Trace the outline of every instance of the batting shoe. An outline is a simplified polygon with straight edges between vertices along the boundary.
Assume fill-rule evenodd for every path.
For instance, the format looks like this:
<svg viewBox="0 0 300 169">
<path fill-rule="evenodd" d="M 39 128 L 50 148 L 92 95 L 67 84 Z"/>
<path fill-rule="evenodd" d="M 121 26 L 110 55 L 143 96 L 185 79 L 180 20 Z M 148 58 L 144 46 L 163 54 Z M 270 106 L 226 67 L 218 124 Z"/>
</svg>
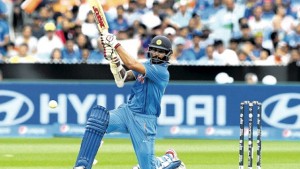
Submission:
<svg viewBox="0 0 300 169">
<path fill-rule="evenodd" d="M 79 166 L 77 167 L 72 168 L 74 169 L 85 169 L 85 167 L 83 166 Z"/>
<path fill-rule="evenodd" d="M 140 169 L 139 165 L 137 165 L 132 168 L 133 169 Z"/>
<path fill-rule="evenodd" d="M 175 150 L 174 149 L 170 149 L 166 151 L 165 155 L 171 155 L 172 157 L 172 161 L 174 161 L 170 164 L 174 163 L 172 164 L 179 167 L 175 168 L 176 169 L 186 169 L 186 167 L 184 163 L 179 159 L 177 154 Z M 180 164 L 180 165 L 178 164 L 179 162 Z"/>
<path fill-rule="evenodd" d="M 186 169 L 186 167 L 184 163 L 180 160 L 179 159 L 175 150 L 174 149 L 170 149 L 166 151 L 165 156 L 168 156 L 166 157 L 170 159 L 166 161 L 165 160 L 165 165 L 162 166 L 156 169 Z M 141 169 L 139 165 L 137 165 L 132 168 L 133 169 Z"/>
</svg>

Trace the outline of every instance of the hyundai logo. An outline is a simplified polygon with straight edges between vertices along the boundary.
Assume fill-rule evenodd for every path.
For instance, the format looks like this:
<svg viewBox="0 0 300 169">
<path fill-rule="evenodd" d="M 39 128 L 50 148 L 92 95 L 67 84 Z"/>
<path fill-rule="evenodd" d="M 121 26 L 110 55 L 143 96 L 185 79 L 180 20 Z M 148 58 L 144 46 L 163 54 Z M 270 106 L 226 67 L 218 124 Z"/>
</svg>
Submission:
<svg viewBox="0 0 300 169">
<path fill-rule="evenodd" d="M 277 128 L 290 129 L 300 129 L 300 94 L 298 93 L 283 93 L 285 94 L 281 94 L 275 95 L 267 99 L 263 102 L 262 113 L 262 117 L 265 122 L 272 126 Z"/>
<path fill-rule="evenodd" d="M 33 115 L 34 111 L 34 106 L 31 100 L 27 97 L 22 94 L 12 91 L 4 90 L 0 90 L 0 126 L 7 126 L 19 124 L 24 122 L 30 118 Z"/>
</svg>

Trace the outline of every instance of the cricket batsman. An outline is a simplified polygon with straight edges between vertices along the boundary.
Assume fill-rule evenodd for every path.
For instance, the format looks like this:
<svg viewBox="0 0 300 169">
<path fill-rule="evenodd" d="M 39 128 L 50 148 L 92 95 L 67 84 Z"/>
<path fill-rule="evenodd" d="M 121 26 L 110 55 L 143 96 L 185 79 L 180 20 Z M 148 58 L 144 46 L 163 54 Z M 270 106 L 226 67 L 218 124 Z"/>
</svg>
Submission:
<svg viewBox="0 0 300 169">
<path fill-rule="evenodd" d="M 127 103 L 120 105 L 117 109 L 109 110 L 101 106 L 96 106 L 92 109 L 86 125 L 86 130 L 83 137 L 79 153 L 75 165 L 74 169 L 91 169 L 93 161 L 97 152 L 104 134 L 115 132 L 129 133 L 138 162 L 134 169 L 185 169 L 185 166 L 177 156 L 175 150 L 170 149 L 161 157 L 156 157 L 154 150 L 157 128 L 157 120 L 161 111 L 161 99 L 169 82 L 170 76 L 168 69 L 169 59 L 172 53 L 172 45 L 169 39 L 164 36 L 158 36 L 154 37 L 148 47 L 148 53 L 149 61 L 140 64 L 137 60 L 130 56 L 117 40 L 115 35 L 108 33 L 100 35 L 100 39 L 104 47 L 104 55 L 106 59 L 110 61 L 110 68 L 118 87 L 122 87 L 126 81 L 135 81 L 131 90 L 131 93 Z M 121 60 L 128 69 L 127 71 L 121 64 Z"/>
</svg>

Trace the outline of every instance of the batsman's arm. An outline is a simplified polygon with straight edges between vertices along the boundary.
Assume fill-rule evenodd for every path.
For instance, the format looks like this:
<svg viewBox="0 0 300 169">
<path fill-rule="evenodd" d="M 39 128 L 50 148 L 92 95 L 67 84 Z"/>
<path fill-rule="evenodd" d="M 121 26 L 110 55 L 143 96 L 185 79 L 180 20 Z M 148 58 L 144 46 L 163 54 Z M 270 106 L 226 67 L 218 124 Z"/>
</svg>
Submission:
<svg viewBox="0 0 300 169">
<path fill-rule="evenodd" d="M 145 74 L 146 72 L 145 66 L 137 60 L 129 55 L 125 49 L 120 44 L 117 40 L 115 35 L 108 33 L 106 34 L 101 34 L 100 39 L 102 43 L 106 49 L 104 52 L 106 56 L 106 54 L 112 54 L 116 52 L 122 61 L 125 66 L 130 70 L 133 70 L 142 74 Z M 133 74 L 131 71 L 132 76 L 131 76 L 126 80 L 133 80 Z"/>
<path fill-rule="evenodd" d="M 113 52 L 112 57 L 112 59 L 110 63 L 110 69 L 114 77 L 116 85 L 120 88 L 124 86 L 124 82 L 128 81 L 135 80 L 135 77 L 132 71 L 130 70 L 127 71 L 122 65 L 119 58 L 118 54 L 115 52 Z"/>
<path fill-rule="evenodd" d="M 129 70 L 133 70 L 143 74 L 147 73 L 146 72 L 146 70 L 143 64 L 137 61 L 135 58 L 131 57 L 123 47 L 124 46 L 118 45 L 115 49 L 118 54 L 120 57 L 123 63 Z"/>
</svg>

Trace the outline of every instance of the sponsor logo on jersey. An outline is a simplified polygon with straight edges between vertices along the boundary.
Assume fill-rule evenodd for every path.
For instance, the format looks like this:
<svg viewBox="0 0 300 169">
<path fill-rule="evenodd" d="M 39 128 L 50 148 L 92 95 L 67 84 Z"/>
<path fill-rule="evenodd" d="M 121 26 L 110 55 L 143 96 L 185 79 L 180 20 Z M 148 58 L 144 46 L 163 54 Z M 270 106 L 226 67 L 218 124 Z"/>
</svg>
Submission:
<svg viewBox="0 0 300 169">
<path fill-rule="evenodd" d="M 137 79 L 140 83 L 144 83 L 144 81 L 145 77 L 141 74 L 139 74 Z"/>
</svg>

